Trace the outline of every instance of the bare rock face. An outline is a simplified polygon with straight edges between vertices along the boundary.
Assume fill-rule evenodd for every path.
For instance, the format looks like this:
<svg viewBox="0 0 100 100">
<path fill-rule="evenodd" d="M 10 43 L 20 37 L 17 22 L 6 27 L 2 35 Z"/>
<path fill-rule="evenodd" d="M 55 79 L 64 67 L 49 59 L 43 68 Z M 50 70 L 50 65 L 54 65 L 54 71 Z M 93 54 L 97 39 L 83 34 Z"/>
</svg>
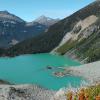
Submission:
<svg viewBox="0 0 100 100">
<path fill-rule="evenodd" d="M 88 17 L 83 20 L 81 20 L 78 22 L 77 23 L 71 31 L 67 33 L 66 34 L 57 48 L 58 48 L 63 45 L 63 44 L 67 42 L 71 39 L 72 40 L 77 40 L 82 38 L 86 38 L 92 34 L 93 33 L 92 30 L 93 32 L 96 26 L 95 26 L 91 24 L 95 23 L 98 18 L 96 16 L 92 15 Z M 89 26 L 92 25 L 92 27 Z M 78 39 L 78 37 L 79 37 L 79 38 Z"/>
<path fill-rule="evenodd" d="M 34 21 L 35 22 L 37 22 L 43 25 L 46 25 L 48 27 L 58 22 L 59 21 L 61 20 L 59 19 L 55 19 L 47 17 L 43 15 L 41 16 Z"/>
</svg>

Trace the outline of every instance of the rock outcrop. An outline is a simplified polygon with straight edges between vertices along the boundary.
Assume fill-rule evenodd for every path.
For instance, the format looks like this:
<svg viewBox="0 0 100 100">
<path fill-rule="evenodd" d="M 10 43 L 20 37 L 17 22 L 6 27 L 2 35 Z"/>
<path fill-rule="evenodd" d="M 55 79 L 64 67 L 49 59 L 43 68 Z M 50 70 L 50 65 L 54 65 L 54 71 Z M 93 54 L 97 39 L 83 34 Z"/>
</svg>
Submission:
<svg viewBox="0 0 100 100">
<path fill-rule="evenodd" d="M 0 100 L 50 100 L 51 98 L 52 97 L 53 97 L 56 92 L 51 90 L 52 91 L 44 89 L 35 85 L 0 85 Z"/>
</svg>

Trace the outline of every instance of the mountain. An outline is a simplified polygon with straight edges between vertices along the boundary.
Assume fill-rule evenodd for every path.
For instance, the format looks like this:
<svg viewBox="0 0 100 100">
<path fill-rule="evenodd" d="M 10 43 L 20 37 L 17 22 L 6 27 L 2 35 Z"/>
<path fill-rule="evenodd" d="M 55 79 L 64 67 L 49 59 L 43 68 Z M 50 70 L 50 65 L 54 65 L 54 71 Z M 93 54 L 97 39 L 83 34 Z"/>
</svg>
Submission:
<svg viewBox="0 0 100 100">
<path fill-rule="evenodd" d="M 14 46 L 8 50 L 5 54 L 9 56 L 13 56 L 22 54 L 35 53 L 53 52 L 53 53 L 55 52 L 64 55 L 68 55 L 73 58 L 75 58 L 89 62 L 100 60 L 100 1 L 96 1 L 81 9 L 73 14 L 53 25 L 48 29 L 48 31 L 43 34 L 40 35 L 30 39 L 24 41 Z"/>
<path fill-rule="evenodd" d="M 16 16 L 12 14 L 7 11 L 0 11 L 0 48 L 8 48 L 24 40 L 35 36 L 38 35 L 48 29 L 48 27 L 50 26 L 46 25 L 46 21 L 45 24 L 39 23 L 35 21 L 33 22 L 27 22 Z M 52 23 L 53 25 L 53 20 Z M 50 21 L 49 22 L 50 24 Z"/>
<path fill-rule="evenodd" d="M 54 24 L 58 22 L 60 19 L 55 19 L 48 17 L 47 17 L 43 15 L 44 16 L 41 16 L 34 21 L 35 22 L 37 22 L 41 24 L 49 27 Z"/>
<path fill-rule="evenodd" d="M 11 14 L 7 11 L 0 11 L 0 21 L 7 21 L 8 22 L 9 21 L 13 23 L 14 20 L 14 22 L 25 23 L 23 22 L 25 21 L 20 18 L 12 14 Z"/>
<path fill-rule="evenodd" d="M 7 48 L 20 42 L 24 40 L 37 35 L 41 33 L 42 32 L 44 32 L 47 27 L 38 23 L 34 23 L 33 25 L 27 25 L 30 24 L 26 22 L 20 18 L 6 11 L 0 11 L 0 48 Z"/>
</svg>

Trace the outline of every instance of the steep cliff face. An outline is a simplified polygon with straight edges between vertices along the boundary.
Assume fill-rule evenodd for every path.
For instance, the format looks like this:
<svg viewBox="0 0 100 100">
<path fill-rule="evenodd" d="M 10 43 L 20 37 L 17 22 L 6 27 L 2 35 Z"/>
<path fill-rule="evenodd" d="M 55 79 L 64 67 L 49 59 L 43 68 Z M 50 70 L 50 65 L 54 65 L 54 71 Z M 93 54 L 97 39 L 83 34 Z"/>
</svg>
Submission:
<svg viewBox="0 0 100 100">
<path fill-rule="evenodd" d="M 100 43 L 99 45 L 100 39 L 100 21 L 99 23 L 100 18 L 92 15 L 92 16 L 89 17 L 80 22 L 77 23 L 71 32 L 67 33 L 62 40 L 58 47 L 54 49 L 54 51 L 59 53 L 62 54 L 66 54 L 72 57 L 73 58 L 77 58 L 77 56 L 80 60 L 83 59 L 81 60 L 85 59 L 89 62 L 98 60 L 100 59 L 99 54 L 100 56 Z"/>
<path fill-rule="evenodd" d="M 52 52 L 58 53 L 60 54 L 69 56 L 74 59 L 77 59 L 84 62 L 84 63 L 88 62 L 92 62 L 95 61 L 100 60 L 100 12 L 96 12 L 98 13 L 92 15 L 91 13 L 88 17 L 86 17 L 83 19 L 81 19 L 75 23 L 74 27 L 68 32 L 67 31 L 65 35 L 59 44 L 56 48 L 54 48 Z M 97 1 L 95 2 L 89 6 L 88 6 L 85 8 L 84 9 L 88 11 L 88 10 L 92 11 L 91 7 L 95 7 L 97 3 L 97 9 L 99 10 L 100 8 L 98 8 L 99 7 L 100 3 L 100 1 Z M 85 15 L 83 12 L 83 16 Z M 82 13 L 82 10 L 81 11 Z"/>
<path fill-rule="evenodd" d="M 81 60 L 86 59 L 84 60 L 89 62 L 93 61 L 96 61 L 100 59 L 100 42 L 99 44 L 100 40 L 100 21 L 99 23 L 100 18 L 93 15 L 92 16 L 88 16 L 90 17 L 84 19 L 84 20 L 78 22 L 70 32 L 66 33 L 66 34 L 62 40 L 58 47 L 56 47 L 53 51 L 58 53 L 67 55 L 75 59 L 77 59 L 77 58 Z"/>
</svg>

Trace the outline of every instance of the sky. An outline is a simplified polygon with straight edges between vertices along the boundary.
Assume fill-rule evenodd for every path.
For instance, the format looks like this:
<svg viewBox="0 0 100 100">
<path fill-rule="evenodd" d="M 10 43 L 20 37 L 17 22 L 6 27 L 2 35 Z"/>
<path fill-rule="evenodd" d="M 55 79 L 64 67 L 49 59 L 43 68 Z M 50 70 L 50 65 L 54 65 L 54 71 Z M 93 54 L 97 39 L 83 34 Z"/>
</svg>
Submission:
<svg viewBox="0 0 100 100">
<path fill-rule="evenodd" d="M 61 19 L 66 17 L 78 10 L 84 7 L 95 0 L 0 0 L 0 11 L 2 11 L 6 10 L 11 13 L 16 14 L 14 15 L 18 16 L 26 21 L 32 21 L 42 15 L 44 15 L 48 17 L 55 18 L 59 18 Z"/>
</svg>

